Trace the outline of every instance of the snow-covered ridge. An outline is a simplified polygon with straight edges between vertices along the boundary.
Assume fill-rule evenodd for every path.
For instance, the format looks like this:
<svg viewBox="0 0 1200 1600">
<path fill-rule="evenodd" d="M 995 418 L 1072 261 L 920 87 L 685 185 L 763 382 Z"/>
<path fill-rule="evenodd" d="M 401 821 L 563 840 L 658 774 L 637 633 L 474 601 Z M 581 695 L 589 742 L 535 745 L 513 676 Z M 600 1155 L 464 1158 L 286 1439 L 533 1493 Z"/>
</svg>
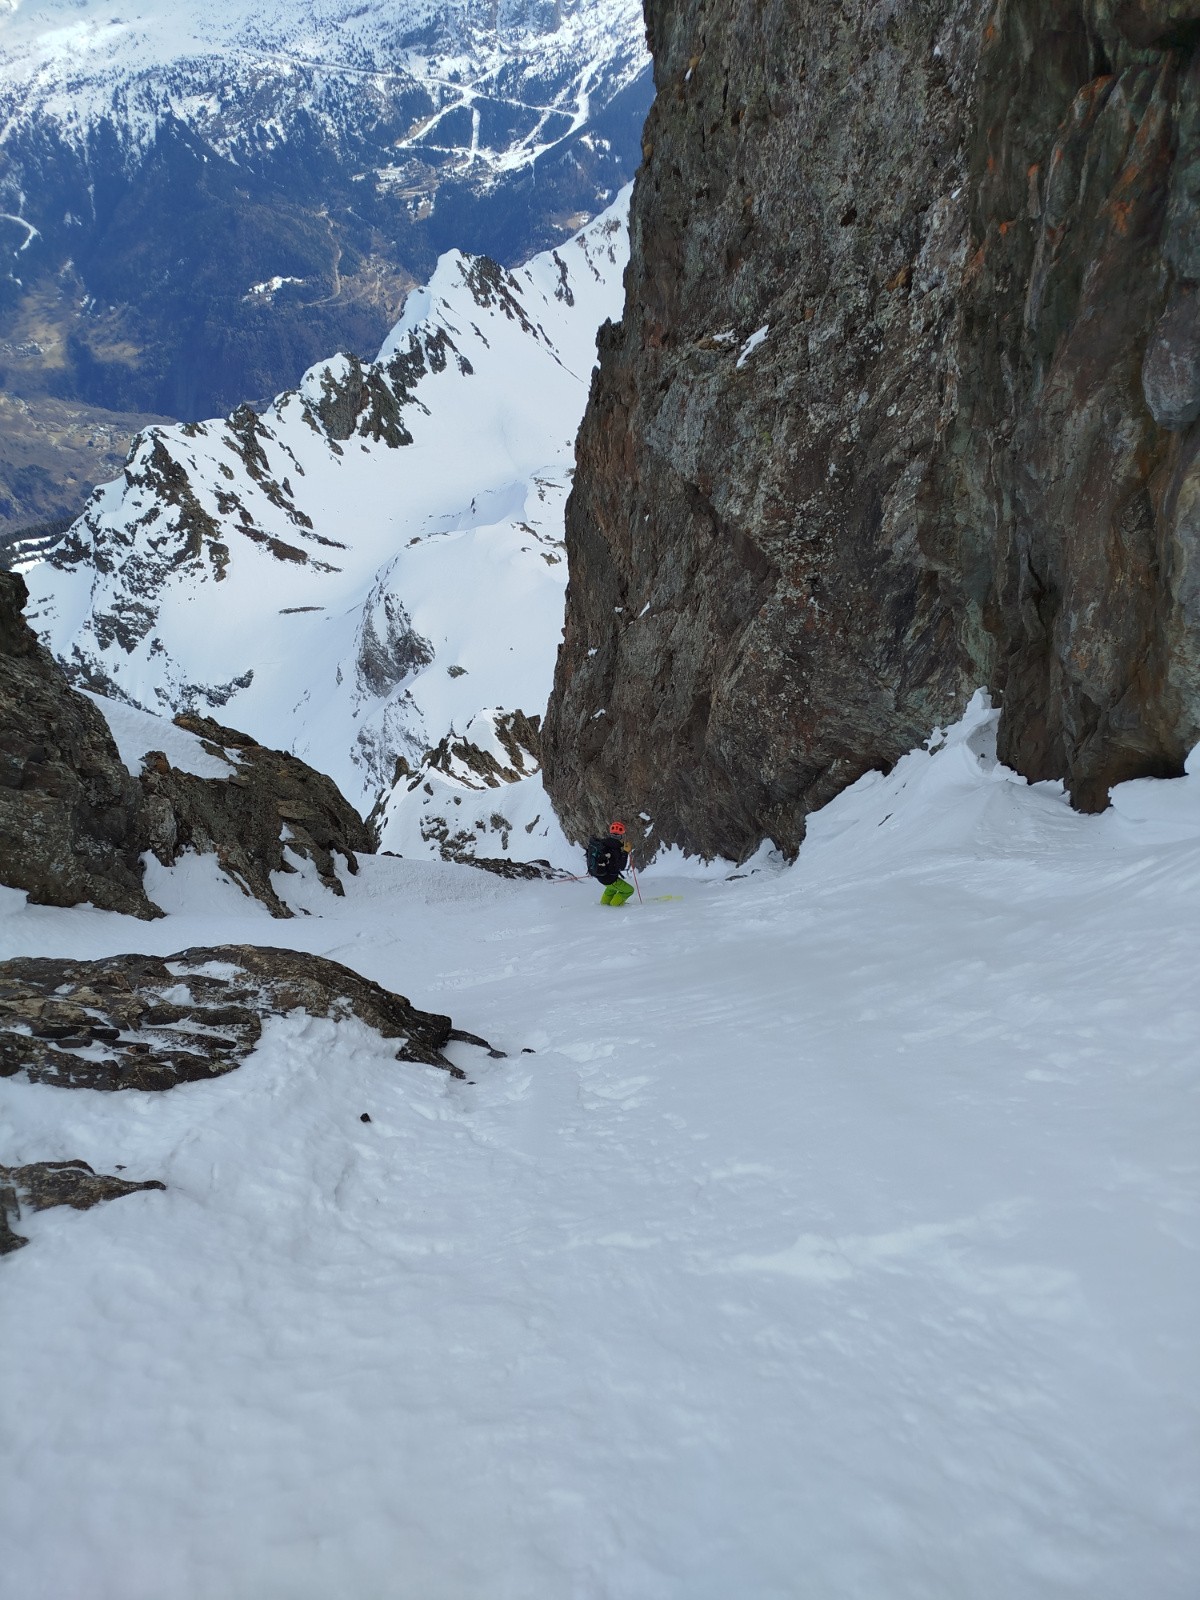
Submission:
<svg viewBox="0 0 1200 1600">
<path fill-rule="evenodd" d="M 102 122 L 110 121 L 135 150 L 146 147 L 167 117 L 193 129 L 224 155 L 284 139 L 299 118 L 317 118 L 338 134 L 412 102 L 391 140 L 399 162 L 407 150 L 456 150 L 463 164 L 504 169 L 529 162 L 586 123 L 592 93 L 610 98 L 646 70 L 640 5 L 634 0 L 558 0 L 552 3 L 457 4 L 442 0 L 174 0 L 119 8 L 97 0 L 19 0 L 0 12 L 0 144 L 22 123 L 36 118 L 55 124 L 69 141 L 85 142 Z M 500 106 L 518 115 L 497 118 Z"/>
<path fill-rule="evenodd" d="M 537 727 L 550 687 L 566 577 L 560 532 L 576 427 L 585 403 L 600 322 L 619 311 L 626 242 L 626 197 L 563 246 L 510 273 L 487 260 L 451 252 L 409 306 L 374 364 L 342 355 L 316 367 L 260 416 L 244 406 L 226 420 L 151 429 L 136 440 L 123 478 L 98 490 L 53 560 L 30 570 L 31 619 L 78 682 L 160 715 L 193 707 L 296 754 L 332 776 L 353 804 L 381 819 L 383 846 L 408 853 L 555 856 L 564 848 L 538 778 Z"/>
</svg>

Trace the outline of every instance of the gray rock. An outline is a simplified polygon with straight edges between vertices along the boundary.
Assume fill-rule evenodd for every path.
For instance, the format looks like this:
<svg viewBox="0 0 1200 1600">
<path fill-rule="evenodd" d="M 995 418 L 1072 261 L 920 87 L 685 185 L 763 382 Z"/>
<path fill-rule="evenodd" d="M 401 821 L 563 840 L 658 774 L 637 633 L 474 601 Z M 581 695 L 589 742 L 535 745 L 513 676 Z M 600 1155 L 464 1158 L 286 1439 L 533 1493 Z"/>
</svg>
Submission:
<svg viewBox="0 0 1200 1600">
<path fill-rule="evenodd" d="M 145 895 L 142 882 L 139 788 L 121 762 L 104 719 L 93 704 L 70 687 L 58 665 L 40 645 L 21 614 L 28 593 L 20 576 L 0 573 L 0 882 L 25 891 L 34 903 L 67 906 L 85 902 L 147 919 L 161 914 Z"/>
<path fill-rule="evenodd" d="M 459 858 L 462 864 L 474 867 L 512 881 L 572 881 L 572 875 L 551 865 L 545 858 L 539 858 L 529 861 L 518 861 L 507 858 L 498 858 L 464 855 Z"/>
<path fill-rule="evenodd" d="M 8 1254 L 20 1248 L 28 1242 L 24 1236 L 17 1234 L 11 1226 L 10 1219 L 20 1220 L 20 1203 L 15 1190 L 10 1184 L 0 1182 L 0 1255 Z"/>
<path fill-rule="evenodd" d="M 1185 284 L 1176 289 L 1153 329 L 1143 362 L 1142 383 L 1147 404 L 1156 422 L 1167 430 L 1183 430 L 1200 417 L 1200 297 L 1195 284 Z"/>
<path fill-rule="evenodd" d="M 111 1175 L 97 1174 L 85 1161 L 73 1160 L 62 1162 L 45 1161 L 12 1168 L 0 1165 L 0 1255 L 16 1250 L 29 1241 L 12 1229 L 8 1220 L 19 1221 L 23 1207 L 37 1211 L 64 1205 L 82 1211 L 107 1200 L 149 1190 L 165 1190 L 165 1184 L 158 1180 L 130 1181 Z"/>
<path fill-rule="evenodd" d="M 1077 806 L 1103 807 L 1110 784 L 1139 774 L 1175 774 L 1200 732 L 1196 454 L 1191 435 L 1158 423 L 1143 392 L 1143 356 L 1157 395 L 1161 356 L 1146 351 L 1200 240 L 1200 87 L 1191 6 L 1038 0 L 998 8 L 982 0 L 850 0 L 833 8 L 816 0 L 647 0 L 657 91 L 634 195 L 626 312 L 603 332 L 566 520 L 570 571 L 566 623 L 543 740 L 547 786 L 569 834 L 581 840 L 616 816 L 650 815 L 645 842 L 743 858 L 764 838 L 796 850 L 809 813 L 870 767 L 885 768 L 986 684 L 1002 699 L 1001 757 L 1031 778 L 1064 778 Z"/>
<path fill-rule="evenodd" d="M 0 963 L 0 1078 L 23 1073 L 36 1082 L 103 1090 L 163 1091 L 184 1082 L 203 1081 L 237 1069 L 258 1043 L 264 1018 L 301 1009 L 316 1017 L 358 1017 L 385 1039 L 397 1041 L 396 1060 L 438 1066 L 457 1078 L 465 1075 L 443 1055 L 443 1046 L 458 1036 L 449 1017 L 417 1010 L 410 1002 L 337 963 L 293 950 L 232 945 L 189 949 L 167 957 L 123 955 L 90 962 L 36 957 Z"/>
<path fill-rule="evenodd" d="M 175 723 L 202 738 L 209 752 L 231 761 L 228 778 L 203 778 L 173 768 L 161 752 L 148 752 L 140 775 L 144 798 L 141 820 L 148 845 L 165 865 L 172 865 L 184 851 L 214 852 L 223 871 L 247 893 L 262 901 L 276 918 L 293 916 L 272 885 L 271 874 L 295 872 L 284 851 L 312 860 L 322 881 L 334 894 L 343 894 L 334 859 L 340 857 L 351 874 L 357 873 L 356 853 L 373 853 L 376 838 L 330 779 L 295 757 L 258 744 L 252 737 L 193 714 L 180 714 Z"/>
<path fill-rule="evenodd" d="M 431 644 L 414 629 L 411 618 L 400 600 L 390 592 L 384 592 L 376 604 L 365 610 L 359 638 L 356 665 L 360 685 L 364 692 L 384 698 L 411 673 L 432 661 L 434 654 Z"/>
</svg>

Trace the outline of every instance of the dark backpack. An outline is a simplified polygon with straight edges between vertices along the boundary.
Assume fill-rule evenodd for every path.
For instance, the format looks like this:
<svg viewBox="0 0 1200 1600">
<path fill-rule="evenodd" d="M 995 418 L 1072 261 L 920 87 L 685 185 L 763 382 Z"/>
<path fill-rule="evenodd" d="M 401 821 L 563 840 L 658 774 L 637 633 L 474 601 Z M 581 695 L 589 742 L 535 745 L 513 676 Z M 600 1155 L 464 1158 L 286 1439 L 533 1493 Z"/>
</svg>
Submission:
<svg viewBox="0 0 1200 1600">
<path fill-rule="evenodd" d="M 587 873 L 606 886 L 615 883 L 621 876 L 626 864 L 627 856 L 624 846 L 614 837 L 595 837 L 588 843 L 586 853 Z"/>
</svg>

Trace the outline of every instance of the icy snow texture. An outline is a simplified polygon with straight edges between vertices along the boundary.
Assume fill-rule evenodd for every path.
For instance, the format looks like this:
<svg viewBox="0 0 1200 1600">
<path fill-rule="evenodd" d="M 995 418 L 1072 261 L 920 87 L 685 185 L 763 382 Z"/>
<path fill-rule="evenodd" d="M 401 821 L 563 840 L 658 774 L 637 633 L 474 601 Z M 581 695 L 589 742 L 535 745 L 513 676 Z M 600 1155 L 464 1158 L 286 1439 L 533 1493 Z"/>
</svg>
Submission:
<svg viewBox="0 0 1200 1600">
<path fill-rule="evenodd" d="M 1197 1329 L 1200 776 L 1122 786 L 1104 817 L 1072 814 L 1056 785 L 1027 786 L 994 763 L 992 718 L 980 701 L 940 747 L 863 780 L 818 815 L 794 869 L 762 862 L 730 882 L 645 874 L 646 905 L 601 909 L 594 885 L 508 884 L 460 866 L 369 858 L 342 902 L 311 884 L 313 912 L 287 933 L 507 1047 L 504 1062 L 458 1046 L 472 1086 L 397 1064 L 361 1026 L 286 1018 L 234 1076 L 161 1096 L 99 1095 L 0 1083 L 1 1161 L 75 1157 L 170 1185 L 84 1214 L 53 1211 L 21 1220 L 31 1245 L 0 1264 L 7 1488 L 0 1498 L 1 1600 L 395 1600 L 395 1596 L 602 1600 L 1192 1600 L 1200 1566 Z M 191 857 L 187 914 L 136 926 L 108 914 L 29 907 L 1 892 L 0 952 L 80 954 L 271 936 L 265 911 L 217 884 L 203 906 Z"/>
<path fill-rule="evenodd" d="M 243 442 L 229 422 L 153 429 L 136 441 L 125 478 L 98 490 L 75 531 L 77 557 L 66 569 L 46 563 L 29 571 L 30 615 L 54 653 L 141 708 L 161 713 L 193 706 L 327 772 L 364 815 L 391 789 L 398 755 L 413 769 L 446 734 L 464 732 L 486 707 L 540 716 L 548 696 L 562 617 L 566 568 L 560 537 L 576 429 L 586 399 L 599 324 L 620 309 L 628 191 L 569 242 L 490 284 L 474 259 L 454 251 L 442 258 L 428 287 L 413 296 L 381 353 L 381 363 L 417 350 L 425 367 L 400 415 L 413 441 L 397 448 L 356 431 L 340 443 L 330 438 L 316 416 L 333 383 L 345 385 L 353 370 L 344 356 L 314 368 L 261 418 L 257 477 L 248 470 Z M 405 853 L 436 854 L 445 828 L 474 830 L 473 854 L 563 859 L 567 849 L 536 776 L 494 792 L 430 773 L 428 789 L 400 784 L 383 817 L 383 847 Z M 165 498 L 165 456 L 220 534 L 197 545 L 186 512 Z M 281 560 L 269 540 L 294 553 Z"/>
</svg>

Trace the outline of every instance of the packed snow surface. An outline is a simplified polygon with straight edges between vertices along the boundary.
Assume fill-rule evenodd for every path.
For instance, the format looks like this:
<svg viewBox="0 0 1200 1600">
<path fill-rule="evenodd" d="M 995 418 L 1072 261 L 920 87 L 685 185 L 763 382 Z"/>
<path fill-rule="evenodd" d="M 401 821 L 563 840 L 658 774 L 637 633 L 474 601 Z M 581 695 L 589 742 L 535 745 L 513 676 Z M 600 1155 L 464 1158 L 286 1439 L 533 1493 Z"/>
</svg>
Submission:
<svg viewBox="0 0 1200 1600">
<path fill-rule="evenodd" d="M 0 955 L 169 950 L 230 939 L 293 943 L 347 963 L 504 1047 L 507 1060 L 455 1045 L 471 1083 L 396 1062 L 361 1024 L 279 1018 L 235 1075 L 157 1095 L 91 1093 L 0 1082 L 4 1162 L 76 1157 L 169 1184 L 80 1214 L 56 1210 L 21 1219 L 31 1245 L 0 1262 L 6 1488 L 0 1499 L 2 1600 L 393 1600 L 397 1596 L 502 1600 L 843 1600 L 1193 1600 L 1200 1568 L 1197 1329 L 1200 777 L 1124 785 L 1103 817 L 1072 814 L 1056 785 L 1027 786 L 994 762 L 991 716 L 979 701 L 946 741 L 856 785 L 816 817 L 795 867 L 763 857 L 736 875 L 646 871 L 643 904 L 601 909 L 595 884 L 507 883 L 465 866 L 368 857 L 340 901 L 311 881 L 298 889 L 311 914 L 280 925 L 194 856 L 148 885 L 173 914 L 150 926 L 96 911 L 35 908 L 0 890 Z"/>
<path fill-rule="evenodd" d="M 200 738 L 160 716 L 84 691 L 105 717 L 122 762 L 133 773 L 140 772 L 144 755 L 152 751 L 161 751 L 176 770 L 205 778 L 229 778 L 235 763 L 227 756 L 210 754 Z"/>
</svg>

